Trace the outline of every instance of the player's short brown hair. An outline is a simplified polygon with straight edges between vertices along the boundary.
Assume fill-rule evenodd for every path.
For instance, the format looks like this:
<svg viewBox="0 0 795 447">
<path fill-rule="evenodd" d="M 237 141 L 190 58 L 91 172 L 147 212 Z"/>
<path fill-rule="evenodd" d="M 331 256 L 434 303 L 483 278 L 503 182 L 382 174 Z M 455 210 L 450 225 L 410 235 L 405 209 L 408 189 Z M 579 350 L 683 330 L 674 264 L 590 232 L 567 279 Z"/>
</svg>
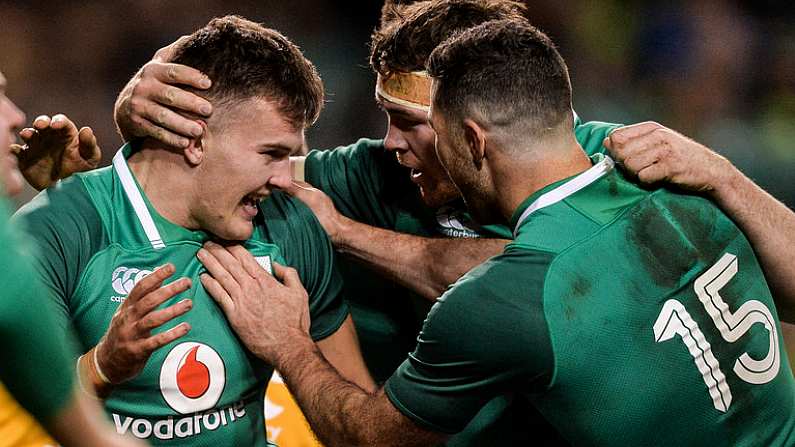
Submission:
<svg viewBox="0 0 795 447">
<path fill-rule="evenodd" d="M 379 27 L 383 27 L 387 23 L 402 16 L 401 10 L 406 6 L 427 1 L 429 0 L 385 0 L 381 10 L 381 15 L 379 25 Z"/>
<path fill-rule="evenodd" d="M 324 91 L 322 82 L 313 64 L 305 58 L 297 46 L 277 31 L 237 16 L 227 16 L 212 19 L 207 25 L 193 33 L 176 51 L 173 62 L 193 67 L 203 72 L 212 80 L 212 87 L 205 91 L 193 90 L 216 105 L 228 104 L 251 98 L 263 98 L 274 101 L 285 116 L 297 129 L 311 125 L 317 118 L 323 105 Z"/>
<path fill-rule="evenodd" d="M 433 110 L 453 119 L 461 119 L 466 116 L 480 117 L 493 126 L 509 126 L 520 122 L 529 133 L 539 134 L 557 127 L 564 119 L 571 118 L 571 86 L 566 64 L 553 43 L 544 33 L 523 20 L 502 20 L 487 22 L 467 30 L 446 41 L 435 49 L 429 59 L 427 67 L 429 73 L 434 79 Z"/>
<path fill-rule="evenodd" d="M 509 19 L 524 19 L 525 6 L 518 2 L 507 0 L 436 0 L 418 2 L 399 6 L 393 10 L 394 18 L 384 21 L 383 16 L 381 26 L 372 34 L 370 64 L 375 72 L 385 74 L 394 71 L 410 72 L 423 70 L 433 49 L 455 33 L 490 20 Z"/>
</svg>

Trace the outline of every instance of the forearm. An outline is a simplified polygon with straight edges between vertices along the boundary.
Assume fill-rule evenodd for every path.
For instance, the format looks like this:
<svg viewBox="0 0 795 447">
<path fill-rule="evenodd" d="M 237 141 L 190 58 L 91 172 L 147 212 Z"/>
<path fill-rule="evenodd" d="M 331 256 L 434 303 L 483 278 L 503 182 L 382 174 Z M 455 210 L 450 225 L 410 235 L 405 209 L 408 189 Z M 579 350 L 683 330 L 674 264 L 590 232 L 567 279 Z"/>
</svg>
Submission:
<svg viewBox="0 0 795 447">
<path fill-rule="evenodd" d="M 138 441 L 123 438 L 116 434 L 112 428 L 106 424 L 106 420 L 98 405 L 78 390 L 74 390 L 73 394 L 68 405 L 47 425 L 48 432 L 60 442 L 64 447 L 73 446 L 139 446 L 144 445 Z"/>
<path fill-rule="evenodd" d="M 363 407 L 370 396 L 363 390 L 351 382 L 344 380 L 339 374 L 325 359 L 315 344 L 303 336 L 289 352 L 285 353 L 276 367 L 281 373 L 291 392 L 298 402 L 314 431 L 323 443 L 329 447 L 337 445 L 362 445 L 359 440 L 369 424 L 358 427 L 368 417 L 367 413 L 362 414 L 363 419 L 359 418 L 356 409 Z"/>
<path fill-rule="evenodd" d="M 791 283 L 795 275 L 795 261 L 792 250 L 795 249 L 795 213 L 757 185 L 733 166 L 732 172 L 722 184 L 712 191 L 713 198 L 743 231 L 751 243 L 758 258 L 774 297 L 781 320 L 795 323 L 795 284 Z"/>
<path fill-rule="evenodd" d="M 326 360 L 339 372 L 342 377 L 368 392 L 375 390 L 376 385 L 370 374 L 362 357 L 357 336 L 352 317 L 348 315 L 341 327 L 333 334 L 315 343 Z"/>
<path fill-rule="evenodd" d="M 430 238 L 396 232 L 367 225 L 344 218 L 341 228 L 334 240 L 335 246 L 339 251 L 364 263 L 382 275 L 404 286 L 429 300 L 435 300 L 453 283 L 465 273 L 489 258 L 501 252 L 508 241 L 499 239 L 473 238 L 462 239 L 448 238 Z"/>
<path fill-rule="evenodd" d="M 408 446 L 413 445 L 422 446 L 433 445 L 441 441 L 441 436 L 421 429 L 396 410 L 386 397 L 382 388 L 372 393 L 368 393 L 356 385 L 344 379 L 325 359 L 314 343 L 305 336 L 300 336 L 280 357 L 275 363 L 314 431 L 325 446 L 389 446 L 393 445 Z"/>
</svg>

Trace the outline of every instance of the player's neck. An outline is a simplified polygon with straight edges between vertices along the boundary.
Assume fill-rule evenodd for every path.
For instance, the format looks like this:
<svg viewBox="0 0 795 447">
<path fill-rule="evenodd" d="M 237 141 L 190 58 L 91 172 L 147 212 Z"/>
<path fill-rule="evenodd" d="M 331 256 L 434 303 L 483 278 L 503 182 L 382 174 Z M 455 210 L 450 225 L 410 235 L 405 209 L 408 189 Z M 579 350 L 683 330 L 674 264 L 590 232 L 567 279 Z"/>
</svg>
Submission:
<svg viewBox="0 0 795 447">
<path fill-rule="evenodd" d="M 495 199 L 503 216 L 508 220 L 525 199 L 548 185 L 578 174 L 592 167 L 590 160 L 572 134 L 553 141 L 538 142 L 539 147 L 529 148 L 522 152 L 530 155 L 523 157 L 515 157 L 507 158 L 495 168 L 495 190 L 500 192 Z"/>
<path fill-rule="evenodd" d="M 184 228 L 195 229 L 199 228 L 198 224 L 192 221 L 190 209 L 190 204 L 195 202 L 195 191 L 194 178 L 181 150 L 163 146 L 151 140 L 144 140 L 141 149 L 128 159 L 128 164 L 144 193 L 159 214 L 171 222 Z"/>
</svg>

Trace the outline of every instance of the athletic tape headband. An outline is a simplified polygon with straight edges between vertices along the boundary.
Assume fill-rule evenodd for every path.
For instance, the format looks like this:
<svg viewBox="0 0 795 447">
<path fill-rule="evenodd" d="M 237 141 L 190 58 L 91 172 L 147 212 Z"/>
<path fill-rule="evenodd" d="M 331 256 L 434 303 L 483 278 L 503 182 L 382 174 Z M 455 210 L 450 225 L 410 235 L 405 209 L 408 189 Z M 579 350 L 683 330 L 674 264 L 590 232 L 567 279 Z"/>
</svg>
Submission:
<svg viewBox="0 0 795 447">
<path fill-rule="evenodd" d="M 386 75 L 379 74 L 377 80 L 376 93 L 388 101 L 403 106 L 426 112 L 429 112 L 431 101 L 431 92 L 432 78 L 424 71 L 418 71 L 414 72 L 392 72 Z"/>
<path fill-rule="evenodd" d="M 416 71 L 414 72 L 392 72 L 386 75 L 378 74 L 376 89 L 377 94 L 390 102 L 424 112 L 429 112 L 431 101 L 431 94 L 432 78 L 424 71 Z M 574 121 L 574 128 L 578 125 L 579 117 L 576 112 L 572 110 Z"/>
</svg>

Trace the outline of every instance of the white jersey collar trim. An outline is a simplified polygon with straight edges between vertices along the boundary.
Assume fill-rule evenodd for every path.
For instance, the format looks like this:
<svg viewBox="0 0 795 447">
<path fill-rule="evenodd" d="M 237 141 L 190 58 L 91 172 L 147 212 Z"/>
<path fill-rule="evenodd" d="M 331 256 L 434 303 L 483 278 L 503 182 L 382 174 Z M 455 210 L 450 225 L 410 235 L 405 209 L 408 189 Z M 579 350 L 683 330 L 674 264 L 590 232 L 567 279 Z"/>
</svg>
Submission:
<svg viewBox="0 0 795 447">
<path fill-rule="evenodd" d="M 155 250 L 165 248 L 165 244 L 162 239 L 140 191 L 136 184 L 132 173 L 127 163 L 122 148 L 113 157 L 113 166 L 116 171 L 125 192 L 148 239 Z"/>
<path fill-rule="evenodd" d="M 596 181 L 614 169 L 615 163 L 609 156 L 603 156 L 603 158 L 592 167 L 565 183 L 550 191 L 539 196 L 522 214 L 519 218 L 513 231 L 514 239 L 517 235 L 518 230 L 521 225 L 533 212 L 561 201 Z"/>
</svg>

